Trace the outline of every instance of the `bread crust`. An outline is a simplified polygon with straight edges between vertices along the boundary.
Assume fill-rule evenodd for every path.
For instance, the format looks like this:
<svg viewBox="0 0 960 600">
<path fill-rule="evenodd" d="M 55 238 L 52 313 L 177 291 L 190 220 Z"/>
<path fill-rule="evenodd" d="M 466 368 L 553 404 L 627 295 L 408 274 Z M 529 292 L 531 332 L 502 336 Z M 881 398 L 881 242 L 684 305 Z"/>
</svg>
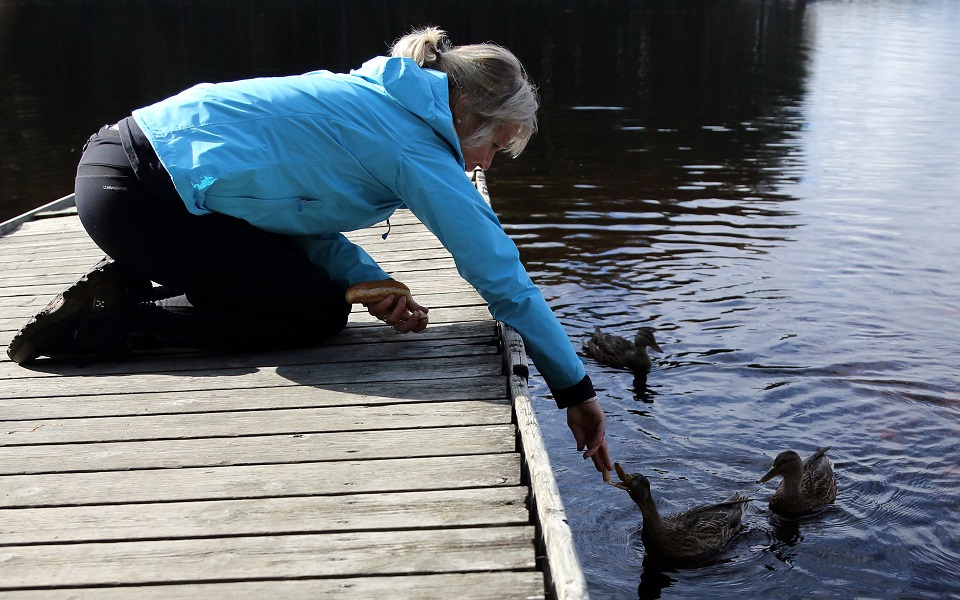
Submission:
<svg viewBox="0 0 960 600">
<path fill-rule="evenodd" d="M 386 280 L 370 281 L 357 283 L 347 289 L 345 296 L 346 301 L 352 304 L 374 304 L 381 301 L 391 294 L 401 296 L 411 297 L 409 288 L 401 282 L 391 279 Z"/>
</svg>

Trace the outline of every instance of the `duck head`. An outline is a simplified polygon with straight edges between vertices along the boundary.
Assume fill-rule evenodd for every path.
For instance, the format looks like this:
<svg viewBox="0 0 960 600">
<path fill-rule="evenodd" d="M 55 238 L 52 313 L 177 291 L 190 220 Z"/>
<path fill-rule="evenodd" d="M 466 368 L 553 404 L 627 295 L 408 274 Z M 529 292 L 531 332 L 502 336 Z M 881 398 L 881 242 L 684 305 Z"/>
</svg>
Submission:
<svg viewBox="0 0 960 600">
<path fill-rule="evenodd" d="M 800 472 L 803 464 L 801 457 L 795 451 L 789 450 L 780 453 L 775 459 L 771 469 L 756 482 L 759 483 L 764 483 L 777 476 L 792 471 Z"/>
<path fill-rule="evenodd" d="M 618 462 L 614 466 L 620 482 L 609 481 L 610 484 L 620 489 L 626 490 L 635 503 L 641 506 L 651 501 L 650 481 L 641 473 L 627 474 Z"/>
<path fill-rule="evenodd" d="M 643 348 L 648 347 L 662 354 L 662 350 L 655 339 L 654 334 L 655 329 L 651 327 L 640 327 L 636 334 L 634 342 L 638 348 Z"/>
</svg>

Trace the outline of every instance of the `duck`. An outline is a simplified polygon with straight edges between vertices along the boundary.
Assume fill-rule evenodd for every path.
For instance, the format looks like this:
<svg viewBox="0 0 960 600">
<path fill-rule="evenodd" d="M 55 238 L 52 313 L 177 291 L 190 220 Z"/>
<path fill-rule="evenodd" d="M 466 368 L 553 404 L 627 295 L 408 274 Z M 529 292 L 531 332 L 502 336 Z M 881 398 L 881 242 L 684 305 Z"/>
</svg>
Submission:
<svg viewBox="0 0 960 600">
<path fill-rule="evenodd" d="M 775 458 L 772 468 L 757 481 L 758 485 L 764 483 L 777 476 L 783 476 L 782 481 L 769 500 L 768 504 L 771 511 L 783 515 L 791 516 L 806 513 L 822 505 L 832 503 L 837 497 L 837 486 L 832 462 L 826 453 L 831 447 L 818 448 L 812 455 L 802 461 L 798 453 L 792 450 L 783 451 Z"/>
<path fill-rule="evenodd" d="M 597 325 L 591 337 L 582 341 L 582 346 L 586 355 L 605 365 L 620 368 L 629 368 L 636 371 L 648 371 L 651 366 L 651 360 L 647 351 L 648 347 L 658 352 L 663 353 L 654 336 L 655 328 L 643 326 L 639 328 L 633 341 L 613 334 L 604 333 Z"/>
<path fill-rule="evenodd" d="M 685 563 L 705 559 L 717 553 L 742 529 L 742 519 L 748 505 L 753 499 L 739 492 L 735 493 L 719 503 L 698 506 L 679 512 L 661 516 L 653 499 L 648 478 L 640 473 L 626 474 L 618 462 L 613 465 L 621 482 L 608 482 L 616 487 L 626 490 L 640 509 L 643 519 L 641 537 L 647 558 L 654 560 Z"/>
</svg>

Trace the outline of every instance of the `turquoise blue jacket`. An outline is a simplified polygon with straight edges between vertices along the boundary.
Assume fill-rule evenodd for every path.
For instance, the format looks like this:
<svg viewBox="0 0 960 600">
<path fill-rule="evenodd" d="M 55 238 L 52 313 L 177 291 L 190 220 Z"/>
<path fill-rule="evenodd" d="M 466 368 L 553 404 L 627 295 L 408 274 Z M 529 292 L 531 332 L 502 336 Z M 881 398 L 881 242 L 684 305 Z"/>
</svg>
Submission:
<svg viewBox="0 0 960 600">
<path fill-rule="evenodd" d="M 410 59 L 377 57 L 347 75 L 318 70 L 302 75 L 197 85 L 163 101 L 133 112 L 190 212 L 198 215 L 220 213 L 245 220 L 262 229 L 291 236 L 313 261 L 345 287 L 361 281 L 385 279 L 389 277 L 364 250 L 346 239 L 341 232 L 362 229 L 388 219 L 398 208 L 409 208 L 452 254 L 460 274 L 485 298 L 493 317 L 514 327 L 524 339 L 527 351 L 553 391 L 583 383 L 586 372 L 567 335 L 522 266 L 516 246 L 504 232 L 498 218 L 464 172 L 464 162 L 450 109 L 446 74 L 422 68 Z"/>
</svg>

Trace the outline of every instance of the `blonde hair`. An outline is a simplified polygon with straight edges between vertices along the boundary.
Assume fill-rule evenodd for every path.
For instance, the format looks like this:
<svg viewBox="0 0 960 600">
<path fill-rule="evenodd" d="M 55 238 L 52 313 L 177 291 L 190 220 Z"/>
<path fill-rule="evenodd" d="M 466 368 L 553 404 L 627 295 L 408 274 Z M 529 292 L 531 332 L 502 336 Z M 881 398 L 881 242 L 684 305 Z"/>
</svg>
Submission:
<svg viewBox="0 0 960 600">
<path fill-rule="evenodd" d="M 465 113 L 458 116 L 473 118 L 479 123 L 479 129 L 460 141 L 467 147 L 476 147 L 488 142 L 504 127 L 515 128 L 515 133 L 504 149 L 514 158 L 521 153 L 537 129 L 536 113 L 539 107 L 539 100 L 535 87 L 526 74 L 519 60 L 509 50 L 491 42 L 452 47 L 445 32 L 438 27 L 428 26 L 403 36 L 391 46 L 391 56 L 411 58 L 422 67 L 440 71 L 447 75 L 451 90 L 451 111 L 456 102 Z"/>
</svg>

